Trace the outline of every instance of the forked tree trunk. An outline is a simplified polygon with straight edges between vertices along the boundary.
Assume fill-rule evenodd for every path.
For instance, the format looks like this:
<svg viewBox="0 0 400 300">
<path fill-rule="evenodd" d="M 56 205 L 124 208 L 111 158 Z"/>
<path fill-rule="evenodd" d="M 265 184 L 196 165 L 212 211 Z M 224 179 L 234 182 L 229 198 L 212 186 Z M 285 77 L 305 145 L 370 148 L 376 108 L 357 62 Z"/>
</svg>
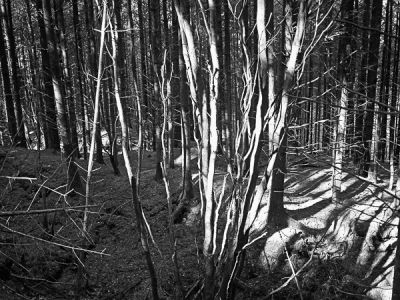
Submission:
<svg viewBox="0 0 400 300">
<path fill-rule="evenodd" d="M 257 4 L 257 29 L 259 36 L 258 53 L 259 51 L 259 99 L 257 107 L 256 121 L 251 144 L 250 175 L 240 209 L 240 217 L 234 239 L 228 249 L 228 255 L 222 269 L 223 276 L 220 293 L 222 299 L 230 299 L 233 294 L 234 286 L 230 283 L 240 272 L 239 263 L 243 258 L 243 247 L 247 243 L 250 230 L 260 230 L 260 228 L 252 228 L 257 217 L 262 225 L 261 230 L 277 230 L 277 228 L 283 228 L 289 225 L 289 220 L 283 207 L 283 188 L 286 154 L 286 127 L 289 98 L 288 92 L 294 76 L 297 57 L 300 51 L 301 43 L 304 34 L 306 17 L 304 0 L 299 1 L 299 7 L 296 32 L 290 46 L 290 56 L 286 64 L 285 77 L 280 90 L 279 105 L 276 110 L 276 121 L 274 125 L 274 148 L 260 184 L 256 187 L 258 175 L 257 169 L 261 148 L 261 136 L 265 111 L 262 100 L 269 97 L 267 91 L 261 91 L 266 84 L 267 68 L 266 38 L 264 34 L 266 9 L 264 1 L 259 0 Z M 272 6 L 267 6 L 271 10 Z"/>
<path fill-rule="evenodd" d="M 174 0 L 174 4 L 178 19 L 180 30 L 182 54 L 186 68 L 186 76 L 188 80 L 190 92 L 190 97 L 192 101 L 194 128 L 194 136 L 198 144 L 201 165 L 199 165 L 199 175 L 202 180 L 199 180 L 200 191 L 201 190 L 206 181 L 205 170 L 208 166 L 204 167 L 205 163 L 202 154 L 200 154 L 202 148 L 200 145 L 203 139 L 204 125 L 202 121 L 201 107 L 202 99 L 205 94 L 204 87 L 201 76 L 199 76 L 199 72 L 198 61 L 196 56 L 196 52 L 194 38 L 191 28 L 189 18 L 189 3 L 186 1 Z"/>
<path fill-rule="evenodd" d="M 209 20 L 209 38 L 211 62 L 210 79 L 210 117 L 209 130 L 210 152 L 209 161 L 202 161 L 203 165 L 208 163 L 208 173 L 202 175 L 207 177 L 207 184 L 205 187 L 205 202 L 204 225 L 204 235 L 203 252 L 205 256 L 205 278 L 203 299 L 214 299 L 214 286 L 215 280 L 214 276 L 215 268 L 214 255 L 216 250 L 213 241 L 215 232 L 214 227 L 215 210 L 214 191 L 214 183 L 215 163 L 218 146 L 217 109 L 217 104 L 219 100 L 219 60 L 217 48 L 218 46 L 218 39 L 216 27 L 216 5 L 214 0 L 208 0 Z"/>
<path fill-rule="evenodd" d="M 181 117 L 181 121 L 182 163 L 182 175 L 183 191 L 179 206 L 187 206 L 189 201 L 193 196 L 193 188 L 191 166 L 190 136 L 189 113 L 190 110 L 189 95 L 187 87 L 186 73 L 186 69 L 181 47 L 178 44 L 182 44 L 181 39 L 181 33 L 178 29 L 178 21 L 175 9 L 174 8 L 172 18 L 173 37 L 172 40 L 172 57 L 174 78 L 172 80 L 172 96 L 179 96 Z M 181 215 L 177 208 L 175 215 Z M 177 217 L 174 217 L 175 222 Z"/>
</svg>

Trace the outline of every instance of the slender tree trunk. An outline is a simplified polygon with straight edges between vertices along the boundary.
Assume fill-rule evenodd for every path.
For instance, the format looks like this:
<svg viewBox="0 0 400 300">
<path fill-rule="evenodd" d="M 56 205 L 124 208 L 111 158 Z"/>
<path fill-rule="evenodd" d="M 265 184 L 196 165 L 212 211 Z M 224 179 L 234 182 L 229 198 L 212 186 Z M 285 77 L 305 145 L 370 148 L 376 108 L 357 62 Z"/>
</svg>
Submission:
<svg viewBox="0 0 400 300">
<path fill-rule="evenodd" d="M 86 28 L 88 32 L 88 36 L 89 64 L 89 68 L 91 76 L 88 77 L 88 94 L 93 104 L 94 94 L 94 88 L 95 84 L 92 78 L 93 74 L 96 74 L 97 69 L 96 59 L 98 52 L 96 45 L 96 41 L 94 32 L 95 20 L 94 15 L 93 0 L 85 0 L 84 3 L 85 10 Z M 102 150 L 103 147 L 102 142 L 101 124 L 99 119 L 93 126 L 97 126 L 96 135 L 96 162 L 104 165 L 104 160 Z"/>
<path fill-rule="evenodd" d="M 69 59 L 67 49 L 67 44 L 65 34 L 65 25 L 63 9 L 64 0 L 54 0 L 54 9 L 57 22 L 60 45 L 62 64 L 64 80 L 64 84 L 66 91 L 66 100 L 65 98 L 67 113 L 68 111 L 69 124 L 71 137 L 72 155 L 79 158 L 80 157 L 78 139 L 76 122 L 77 122 L 75 107 L 74 90 L 73 90 L 71 74 Z"/>
<path fill-rule="evenodd" d="M 140 202 L 135 178 L 132 171 L 132 165 L 129 157 L 127 143 L 128 144 L 125 127 L 127 126 L 125 119 L 123 108 L 119 94 L 118 79 L 118 66 L 116 62 L 117 46 L 115 33 L 111 27 L 112 37 L 112 47 L 114 78 L 114 90 L 122 132 L 122 150 L 129 181 L 132 189 L 132 203 L 135 209 L 136 219 L 136 223 L 140 235 L 141 245 L 147 264 L 149 270 L 152 287 L 153 300 L 159 300 L 158 291 L 158 287 L 156 273 L 152 261 L 148 243 L 148 239 L 146 229 L 146 222 Z"/>
<path fill-rule="evenodd" d="M 18 64 L 17 56 L 17 52 L 14 34 L 12 16 L 11 1 L 7 0 L 7 8 L 6 12 L 2 3 L 1 6 L 1 19 L 3 19 L 4 23 L 7 24 L 6 29 L 7 36 L 9 43 L 9 56 L 11 64 L 12 78 L 13 85 L 14 89 L 14 99 L 16 118 L 17 128 L 16 145 L 20 147 L 26 148 L 27 146 L 25 134 L 25 130 L 24 119 L 22 111 L 21 94 L 21 87 L 20 72 Z"/>
<path fill-rule="evenodd" d="M 376 153 L 371 153 L 371 146 L 373 135 L 373 124 L 375 116 L 374 111 L 374 102 L 368 100 L 364 117 L 364 122 L 363 135 L 364 139 L 363 172 L 364 176 L 368 175 L 371 179 L 376 177 L 374 173 L 374 158 Z M 380 37 L 380 33 L 375 31 L 371 31 L 369 42 L 368 68 L 367 79 L 367 95 L 368 99 L 376 99 L 376 92 L 377 74 L 379 54 Z M 370 28 L 380 28 L 382 13 L 382 0 L 373 0 L 371 9 L 374 12 L 371 17 Z"/>
<path fill-rule="evenodd" d="M 223 1 L 224 19 L 224 37 L 223 60 L 224 82 L 224 99 L 220 102 L 226 104 L 221 108 L 223 116 L 223 126 L 222 130 L 224 133 L 226 157 L 228 158 L 228 171 L 231 170 L 232 157 L 232 143 L 231 139 L 232 117 L 232 94 L 231 96 L 232 88 L 232 82 L 231 53 L 231 46 L 230 17 L 231 13 L 229 9 L 228 1 Z"/>
<path fill-rule="evenodd" d="M 128 97 L 129 99 L 127 88 L 127 74 L 126 69 L 127 63 L 126 58 L 125 35 L 125 28 L 124 28 L 121 15 L 122 11 L 122 1 L 114 1 L 114 11 L 113 16 L 115 17 L 115 21 L 117 30 L 116 35 L 117 33 L 118 57 L 117 55 L 118 70 L 120 91 L 121 99 L 127 124 L 126 130 L 127 130 L 126 134 L 128 138 L 128 150 L 130 150 L 129 133 L 129 128 L 132 128 L 132 124 L 130 116 L 128 109 Z"/>
<path fill-rule="evenodd" d="M 173 151 L 174 145 L 173 141 L 174 137 L 174 128 L 173 124 L 174 116 L 173 117 L 174 111 L 174 107 L 175 103 L 173 102 L 173 98 L 169 97 L 167 99 L 167 111 L 168 117 L 167 115 L 168 131 L 167 139 L 168 157 L 168 162 L 169 168 L 174 168 L 174 155 Z M 170 55 L 172 51 L 170 45 L 168 19 L 168 9 L 167 0 L 163 0 L 162 3 L 163 26 L 164 48 Z M 167 58 L 166 64 L 167 62 L 167 69 L 168 74 L 170 72 L 171 64 L 171 60 Z"/>
<path fill-rule="evenodd" d="M 392 17 L 393 17 L 391 8 L 392 4 L 392 0 L 388 0 L 386 5 L 385 20 L 385 32 L 383 46 L 382 62 L 381 71 L 381 84 L 379 94 L 380 103 L 383 103 L 379 107 L 379 113 L 378 117 L 380 120 L 380 140 L 378 141 L 377 158 L 382 161 L 387 161 L 388 157 L 387 152 L 389 139 L 388 120 L 390 123 L 390 117 L 388 113 L 388 106 L 390 103 L 390 80 L 392 71 L 391 67 L 392 47 Z"/>
<path fill-rule="evenodd" d="M 145 35 L 146 31 L 144 26 L 143 15 L 143 11 L 142 4 L 143 0 L 138 0 L 137 4 L 138 8 L 139 33 L 140 46 L 140 50 L 141 80 L 141 97 L 143 100 L 143 118 L 145 121 L 144 125 L 143 123 L 144 130 L 148 132 L 148 128 L 149 126 L 147 120 L 149 119 L 149 115 L 148 110 L 149 112 L 148 88 L 148 74 L 146 66 L 146 52 L 147 54 L 146 48 L 146 44 Z M 147 148 L 148 141 L 145 141 L 146 147 Z"/>
<path fill-rule="evenodd" d="M 78 5 L 78 0 L 72 0 L 73 12 L 73 22 L 75 42 L 75 54 L 77 62 L 77 72 L 78 90 L 78 94 L 80 105 L 81 119 L 82 137 L 82 141 L 83 155 L 85 160 L 87 160 L 87 156 L 88 152 L 87 146 L 86 131 L 87 125 L 85 117 L 87 108 L 85 103 L 84 94 L 84 90 L 82 77 L 83 71 L 83 50 L 81 33 L 80 29 L 80 25 Z"/>
<path fill-rule="evenodd" d="M 363 157 L 365 150 L 363 144 L 365 137 L 363 136 L 364 112 L 359 110 L 356 113 L 355 129 L 356 137 L 355 136 L 356 143 L 356 147 L 354 153 L 354 163 L 358 165 L 359 169 L 359 174 L 363 175 L 363 170 L 364 166 L 363 161 Z M 361 44 L 361 62 L 359 71 L 359 90 L 360 94 L 366 94 L 367 78 L 367 73 L 365 67 L 368 63 L 368 56 L 369 42 L 368 31 L 364 30 L 362 33 Z M 362 16 L 362 25 L 365 27 L 369 27 L 370 16 L 370 12 L 371 0 L 364 0 L 364 10 Z M 356 102 L 358 107 L 364 107 L 366 104 L 363 97 L 358 96 Z"/>
<path fill-rule="evenodd" d="M 43 92 L 43 96 L 45 105 L 46 115 L 46 124 L 47 132 L 46 132 L 48 144 L 47 143 L 45 147 L 56 150 L 60 150 L 60 142 L 57 123 L 57 114 L 55 104 L 54 92 L 52 84 L 52 80 L 50 68 L 50 63 L 48 47 L 48 41 L 46 35 L 43 12 L 42 4 L 42 0 L 36 0 L 35 5 L 36 3 L 37 16 L 40 33 L 41 58 L 43 71 L 43 79 L 45 88 Z"/>
<path fill-rule="evenodd" d="M 155 108 L 155 114 L 156 118 L 154 120 L 156 140 L 156 155 L 155 178 L 156 181 L 159 181 L 163 179 L 161 164 L 162 160 L 161 137 L 161 126 L 159 118 L 160 117 L 161 93 L 160 86 L 161 74 L 160 70 L 161 70 L 162 55 L 160 45 L 161 47 L 161 32 L 160 9 L 160 4 L 158 0 L 150 0 L 150 6 L 149 10 L 150 14 L 151 41 L 152 49 L 152 54 L 153 76 L 154 80 L 153 84 L 154 90 L 154 96 L 156 100 L 154 104 Z"/>
<path fill-rule="evenodd" d="M 341 94 L 339 102 L 339 107 L 337 111 L 338 118 L 336 122 L 335 131 L 336 140 L 334 141 L 333 158 L 332 183 L 332 200 L 335 201 L 340 200 L 341 187 L 342 181 L 342 167 L 343 155 L 345 148 L 345 137 L 349 87 L 351 87 L 350 77 L 352 64 L 353 47 L 352 38 L 352 26 L 349 24 L 353 22 L 353 0 L 342 0 L 341 9 L 342 15 L 342 19 L 350 22 L 345 24 L 344 32 L 340 38 L 339 43 L 339 54 L 338 67 L 339 79 L 341 83 Z"/>
<path fill-rule="evenodd" d="M 29 33 L 31 38 L 31 48 L 29 52 L 29 62 L 31 71 L 32 83 L 34 89 L 32 92 L 32 99 L 35 104 L 35 111 L 37 123 L 38 150 L 41 149 L 42 142 L 41 140 L 42 138 L 41 129 L 43 129 L 44 145 L 48 145 L 47 134 L 47 129 L 45 117 L 45 112 L 43 104 L 43 97 L 40 91 L 42 86 L 41 81 L 38 70 L 38 60 L 36 42 L 36 37 L 35 32 L 33 27 L 31 11 L 31 0 L 25 0 L 27 15 L 27 21 L 29 29 Z"/>
<path fill-rule="evenodd" d="M 203 299 L 214 299 L 214 275 L 215 269 L 214 254 L 216 250 L 214 247 L 213 241 L 215 232 L 214 228 L 215 208 L 214 194 L 213 190 L 214 184 L 215 162 L 218 149 L 217 107 L 219 99 L 219 93 L 220 89 L 219 82 L 219 74 L 220 68 L 218 50 L 218 43 L 217 26 L 216 3 L 212 0 L 208 0 L 209 20 L 209 38 L 211 62 L 210 79 L 210 117 L 209 130 L 210 154 L 208 163 L 207 184 L 205 190 L 204 238 L 203 248 L 203 252 L 205 256 L 205 282 Z M 208 162 L 203 160 L 203 164 Z"/>
<path fill-rule="evenodd" d="M 81 180 L 76 166 L 73 160 L 73 151 L 69 126 L 67 119 L 67 115 L 65 107 L 64 92 L 61 83 L 61 72 L 56 46 L 55 34 L 52 22 L 50 0 L 42 0 L 44 20 L 48 45 L 50 63 L 52 80 L 57 112 L 57 122 L 59 129 L 61 141 L 63 144 L 63 153 L 65 156 L 68 168 L 68 172 L 67 193 L 72 190 L 81 191 Z"/>
<path fill-rule="evenodd" d="M 4 22 L 0 19 L 0 60 L 2 76 L 3 84 L 3 90 L 5 101 L 7 116 L 8 129 L 12 145 L 18 143 L 18 131 L 17 124 L 14 107 L 11 87 L 9 67 L 8 68 L 7 53 L 6 46 L 3 34 L 4 34 L 3 26 Z M 3 11 L 1 11 L 2 19 L 4 18 Z"/>
<path fill-rule="evenodd" d="M 188 201 L 193 197 L 193 190 L 191 166 L 190 137 L 189 112 L 190 112 L 189 95 L 187 87 L 186 73 L 186 69 L 182 51 L 182 47 L 179 47 L 179 42 L 181 42 L 181 33 L 178 29 L 179 25 L 175 9 L 172 16 L 172 30 L 173 34 L 172 39 L 172 54 L 171 52 L 173 67 L 173 74 L 174 76 L 171 83 L 172 92 L 172 96 L 178 96 L 180 101 L 181 123 L 182 160 L 182 176 L 183 190 L 181 200 L 182 205 L 187 205 Z"/>
<path fill-rule="evenodd" d="M 395 158 L 397 151 L 398 132 L 397 127 L 398 129 L 399 118 L 397 114 L 396 115 L 390 114 L 390 129 L 389 146 L 390 174 L 389 185 L 388 189 L 393 189 L 395 172 Z M 391 95 L 391 107 L 390 112 L 394 112 L 399 106 L 399 101 L 397 100 L 398 92 L 398 87 L 397 85 L 399 73 L 399 67 L 400 45 L 400 40 L 398 39 L 395 43 L 394 57 L 393 70 L 392 84 Z M 400 23 L 399 14 L 397 14 L 396 32 L 396 36 L 399 36 L 400 27 Z"/>
</svg>

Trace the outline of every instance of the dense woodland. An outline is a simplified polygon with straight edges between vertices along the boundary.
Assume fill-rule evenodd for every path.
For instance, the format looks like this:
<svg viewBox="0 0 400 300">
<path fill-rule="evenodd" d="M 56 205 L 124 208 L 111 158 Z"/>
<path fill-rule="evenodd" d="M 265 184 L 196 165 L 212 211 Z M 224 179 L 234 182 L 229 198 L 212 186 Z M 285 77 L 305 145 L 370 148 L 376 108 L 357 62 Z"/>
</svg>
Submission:
<svg viewBox="0 0 400 300">
<path fill-rule="evenodd" d="M 2 299 L 363 299 L 400 299 L 400 251 L 397 246 L 400 190 L 400 75 L 400 2 L 396 0 L 189 0 L 0 0 L 0 294 Z"/>
</svg>

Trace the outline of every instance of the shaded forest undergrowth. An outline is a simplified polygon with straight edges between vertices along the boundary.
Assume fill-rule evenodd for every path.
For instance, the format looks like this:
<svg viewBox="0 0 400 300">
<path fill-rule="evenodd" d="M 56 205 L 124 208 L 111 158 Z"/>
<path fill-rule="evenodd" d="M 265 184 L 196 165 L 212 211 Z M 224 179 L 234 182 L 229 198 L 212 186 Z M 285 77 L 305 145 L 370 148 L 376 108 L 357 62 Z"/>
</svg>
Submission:
<svg viewBox="0 0 400 300">
<path fill-rule="evenodd" d="M 384 190 L 385 186 L 374 185 L 345 173 L 341 203 L 331 203 L 331 170 L 324 155 L 316 156 L 289 156 L 289 166 L 285 194 L 285 206 L 289 215 L 310 229 L 311 235 L 289 229 L 282 230 L 269 237 L 260 239 L 247 249 L 247 258 L 241 278 L 238 282 L 238 299 L 264 299 L 269 295 L 279 298 L 329 299 L 342 298 L 352 299 L 368 295 L 376 300 L 391 294 L 393 261 L 397 240 L 397 220 L 393 213 L 394 201 Z M 39 152 L 21 149 L 12 150 L 0 148 L 1 177 L 0 182 L 1 219 L 0 226 L 0 283 L 3 299 L 30 299 L 38 295 L 45 299 L 69 299 L 73 296 L 77 270 L 76 255 L 83 240 L 81 232 L 84 198 L 78 195 L 65 197 L 66 169 L 59 154 L 48 151 Z M 87 277 L 86 299 L 145 299 L 151 296 L 150 281 L 135 225 L 135 218 L 131 200 L 131 190 L 123 167 L 121 176 L 114 176 L 111 164 L 96 165 L 92 183 L 92 197 L 88 229 L 90 244 L 85 265 Z M 156 244 L 151 246 L 160 286 L 160 296 L 171 299 L 174 292 L 174 271 L 171 259 L 172 249 L 168 235 L 168 211 L 164 185 L 154 181 L 154 153 L 146 152 L 144 156 L 140 192 L 144 212 L 148 219 Z M 179 264 L 184 288 L 188 291 L 200 284 L 203 273 L 202 234 L 200 217 L 188 214 L 175 228 Z M 168 171 L 173 199 L 176 205 L 181 189 L 181 170 L 178 166 Z M 220 161 L 220 168 L 216 175 L 217 186 L 222 187 L 224 165 Z M 85 177 L 85 161 L 79 160 L 81 176 Z M 34 210 L 55 209 L 45 214 Z"/>
</svg>

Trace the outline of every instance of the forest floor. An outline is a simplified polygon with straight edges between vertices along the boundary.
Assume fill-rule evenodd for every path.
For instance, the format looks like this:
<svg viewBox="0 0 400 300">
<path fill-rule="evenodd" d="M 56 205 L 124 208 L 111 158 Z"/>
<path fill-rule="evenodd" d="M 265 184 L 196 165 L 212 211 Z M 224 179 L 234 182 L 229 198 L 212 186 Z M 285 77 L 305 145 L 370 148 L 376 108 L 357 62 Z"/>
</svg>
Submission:
<svg viewBox="0 0 400 300">
<path fill-rule="evenodd" d="M 289 156 L 289 163 L 285 194 L 285 206 L 290 216 L 309 228 L 313 234 L 297 234 L 294 243 L 288 245 L 282 257 L 273 267 L 269 262 L 269 250 L 275 246 L 276 238 L 282 238 L 284 231 L 266 240 L 259 240 L 248 252 L 248 259 L 242 275 L 238 299 L 265 299 L 268 294 L 284 285 L 282 289 L 274 294 L 275 299 L 363 299 L 367 295 L 374 299 L 388 299 L 391 292 L 393 261 L 397 240 L 397 220 L 393 213 L 393 197 L 384 192 L 386 186 L 382 183 L 374 184 L 345 172 L 342 201 L 332 204 L 330 188 L 331 171 L 325 155 Z M 64 197 L 66 177 L 66 169 L 60 154 L 47 151 L 38 152 L 31 150 L 0 148 L 0 239 L 0 299 L 71 299 L 74 294 L 74 285 L 77 271 L 76 260 L 77 247 L 82 244 L 82 205 L 86 204 L 82 196 Z M 95 245 L 87 255 L 85 263 L 88 279 L 87 293 L 84 299 L 142 299 L 151 298 L 150 282 L 136 227 L 130 188 L 122 160 L 119 156 L 121 176 L 114 175 L 107 157 L 105 165 L 95 164 L 91 185 L 92 196 L 89 219 L 89 238 Z M 155 153 L 145 152 L 143 161 L 140 190 L 142 205 L 153 234 L 155 245 L 151 243 L 151 252 L 158 276 L 160 295 L 166 299 L 172 298 L 174 291 L 174 275 L 171 257 L 173 248 L 168 236 L 168 209 L 164 184 L 154 182 Z M 187 291 L 201 279 L 203 274 L 202 255 L 202 224 L 198 219 L 193 222 L 184 222 L 174 225 L 177 241 L 176 245 L 183 286 Z M 173 201 L 177 201 L 180 193 L 181 173 L 177 157 L 177 167 L 168 171 Z M 47 208 L 79 207 L 73 210 L 52 212 L 47 214 L 22 214 L 9 216 L 4 213 L 44 209 L 43 198 Z M 221 162 L 216 177 L 217 185 L 221 186 L 225 173 Z M 85 178 L 86 161 L 79 160 L 81 176 Z M 54 190 L 47 195 L 38 191 L 41 186 L 43 190 Z M 295 279 L 285 284 L 294 272 L 298 272 Z M 136 162 L 136 153 L 131 151 L 132 160 Z M 381 182 L 387 182 L 387 178 L 381 178 Z"/>
</svg>

